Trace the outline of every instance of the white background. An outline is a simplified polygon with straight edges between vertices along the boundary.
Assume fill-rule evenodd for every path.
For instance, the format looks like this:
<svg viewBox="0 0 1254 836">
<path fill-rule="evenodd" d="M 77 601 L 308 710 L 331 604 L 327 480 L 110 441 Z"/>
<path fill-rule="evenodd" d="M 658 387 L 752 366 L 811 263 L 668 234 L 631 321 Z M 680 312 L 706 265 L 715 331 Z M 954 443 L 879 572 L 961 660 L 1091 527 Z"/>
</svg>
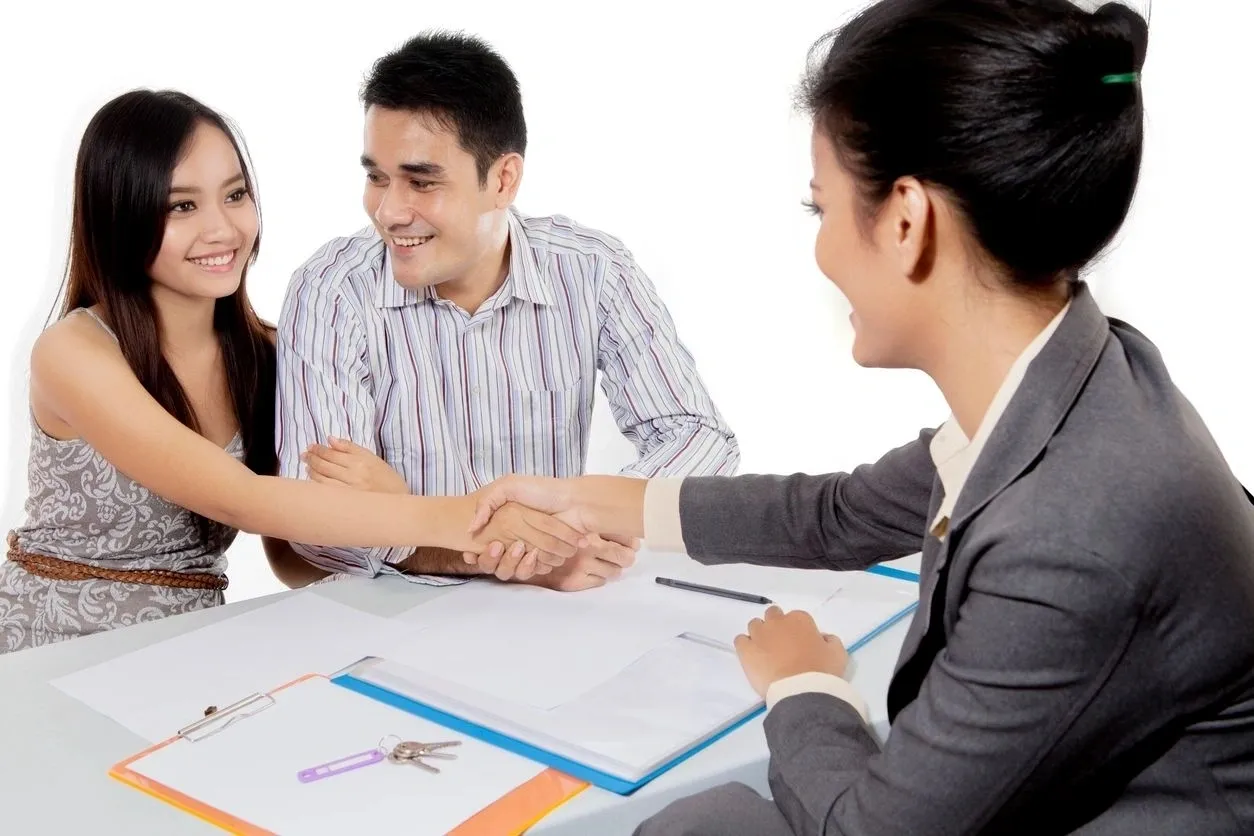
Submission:
<svg viewBox="0 0 1254 836">
<path fill-rule="evenodd" d="M 732 15 L 725 3 L 634 2 L 614 8 L 589 2 L 343 3 L 327 6 L 263 2 L 42 4 L 5 12 L 0 51 L 5 260 L 0 327 L 0 380 L 9 392 L 0 413 L 0 526 L 20 525 L 25 494 L 28 352 L 52 305 L 64 266 L 74 154 L 93 111 L 115 94 L 137 86 L 182 88 L 239 123 L 256 165 L 264 227 L 261 257 L 250 277 L 251 296 L 263 317 L 275 319 L 291 272 L 324 240 L 363 227 L 359 83 L 374 59 L 425 27 L 464 29 L 495 44 L 520 77 L 531 138 L 518 208 L 532 214 L 559 212 L 622 237 L 659 286 L 720 407 L 741 439 L 744 472 L 820 472 L 853 467 L 946 418 L 947 410 L 929 381 L 918 373 L 864 370 L 852 363 L 846 304 L 813 267 L 814 220 L 799 208 L 809 179 L 808 124 L 792 110 L 792 97 L 810 43 L 862 4 L 845 0 L 776 2 Z M 1254 28 L 1254 4 L 1225 0 L 1160 0 L 1154 6 L 1144 83 L 1149 133 L 1140 193 L 1118 248 L 1089 277 L 1107 313 L 1131 321 L 1159 345 L 1181 388 L 1199 408 L 1240 479 L 1254 484 L 1249 363 L 1254 293 L 1248 253 L 1254 176 L 1248 163 L 1247 111 L 1254 86 L 1246 34 Z M 230 552 L 232 601 L 278 590 L 254 536 L 242 535 Z M 610 471 L 632 456 L 599 400 L 590 470 Z"/>
</svg>

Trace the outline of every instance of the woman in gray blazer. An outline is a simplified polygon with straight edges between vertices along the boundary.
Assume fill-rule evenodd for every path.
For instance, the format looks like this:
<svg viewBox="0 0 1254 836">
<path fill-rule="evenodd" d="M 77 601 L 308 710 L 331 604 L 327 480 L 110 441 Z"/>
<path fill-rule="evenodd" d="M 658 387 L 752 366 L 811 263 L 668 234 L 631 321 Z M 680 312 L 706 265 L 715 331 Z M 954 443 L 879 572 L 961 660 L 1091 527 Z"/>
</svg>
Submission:
<svg viewBox="0 0 1254 836">
<path fill-rule="evenodd" d="M 882 0 L 841 29 L 803 87 L 813 122 L 813 208 L 822 218 L 815 249 L 818 266 L 852 302 L 856 361 L 867 366 L 920 368 L 936 382 L 953 411 L 947 423 L 847 474 L 635 480 L 601 476 L 559 481 L 511 477 L 491 487 L 481 518 L 507 498 L 570 517 L 588 529 L 646 538 L 652 549 L 685 551 L 698 560 L 853 570 L 922 550 L 921 597 L 887 697 L 892 730 L 882 750 L 868 730 L 860 699 L 843 677 L 847 654 L 803 613 L 769 612 L 736 641 L 745 673 L 766 700 L 772 800 L 731 784 L 676 802 L 640 827 L 640 834 L 1064 834 L 1254 834 L 1254 511 L 1196 411 L 1175 387 L 1154 344 L 1125 323 L 1105 317 L 1078 274 L 1115 237 L 1132 200 L 1142 154 L 1142 108 L 1138 80 L 1148 38 L 1144 19 L 1119 4 L 1087 13 L 1062 0 Z"/>
</svg>

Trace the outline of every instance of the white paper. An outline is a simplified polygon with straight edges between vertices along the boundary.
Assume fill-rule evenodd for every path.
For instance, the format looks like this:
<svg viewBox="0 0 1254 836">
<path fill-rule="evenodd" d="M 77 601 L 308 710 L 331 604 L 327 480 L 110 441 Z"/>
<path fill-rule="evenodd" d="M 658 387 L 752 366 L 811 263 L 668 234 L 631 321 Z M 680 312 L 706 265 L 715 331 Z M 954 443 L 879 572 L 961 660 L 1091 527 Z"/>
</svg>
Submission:
<svg viewBox="0 0 1254 836">
<path fill-rule="evenodd" d="M 543 711 L 564 705 L 611 679 L 650 651 L 679 636 L 692 633 L 730 646 L 752 619 L 763 615 L 768 606 L 661 585 L 655 579 L 661 576 L 767 597 L 784 610 L 807 610 L 823 629 L 851 644 L 911 602 L 902 582 L 887 581 L 893 595 L 883 598 L 884 579 L 856 572 L 848 573 L 740 565 L 705 566 L 687 557 L 642 551 L 635 565 L 618 579 L 594 590 L 558 592 L 530 585 L 478 580 L 405 612 L 397 619 L 415 625 L 411 632 L 398 631 L 378 655 L 409 668 L 492 697 Z"/>
<path fill-rule="evenodd" d="M 750 621 L 763 615 L 770 605 L 757 604 L 695 591 L 656 584 L 657 577 L 679 580 L 768 598 L 784 611 L 797 610 L 816 611 L 848 582 L 848 573 L 733 564 L 704 565 L 685 556 L 643 552 L 633 572 L 634 576 L 653 583 L 648 605 L 649 612 L 667 611 L 681 617 L 685 632 L 698 634 L 730 646 L 737 635 L 745 632 Z"/>
<path fill-rule="evenodd" d="M 418 700 L 448 706 L 455 712 L 488 726 L 628 780 L 637 779 L 762 703 L 750 686 L 730 643 L 764 607 L 691 593 L 691 597 L 706 602 L 680 611 L 679 621 L 693 629 L 684 634 L 710 640 L 710 644 L 681 637 L 659 645 L 583 693 L 545 712 L 507 700 L 508 690 L 484 695 L 425 677 L 412 677 L 433 693 Z M 830 586 L 809 594 L 771 592 L 771 597 L 787 609 L 806 609 L 821 631 L 838 635 L 847 646 L 854 645 L 917 601 L 917 587 L 900 581 L 853 572 L 843 579 L 844 586 L 827 598 Z M 674 614 L 665 612 L 672 590 L 656 586 L 632 588 L 630 595 L 653 599 L 648 612 L 660 623 L 674 624 Z M 404 674 L 389 666 L 384 669 L 403 678 Z"/>
<path fill-rule="evenodd" d="M 917 586 L 862 573 L 850 577 L 848 587 L 810 612 L 821 631 L 838 636 L 846 647 L 856 644 L 885 624 L 890 618 L 917 601 Z"/>
<path fill-rule="evenodd" d="M 800 607 L 809 608 L 823 602 L 844 587 L 849 577 L 858 574 L 817 569 L 782 568 L 747 564 L 703 564 L 686 556 L 642 552 L 640 566 L 653 575 L 683 580 L 770 598 L 785 609 Z M 688 591 L 686 595 L 700 595 Z"/>
<path fill-rule="evenodd" d="M 917 585 L 858 571 L 844 572 L 756 566 L 745 564 L 704 565 L 683 556 L 648 555 L 644 569 L 656 575 L 767 597 L 784 611 L 803 610 L 811 614 L 820 630 L 838 636 L 846 646 L 855 644 L 897 613 L 917 601 Z M 752 604 L 687 590 L 669 589 L 665 599 L 658 599 L 655 606 L 682 607 L 687 615 L 688 631 L 730 646 L 737 635 L 746 631 L 749 621 L 764 614 L 770 605 Z"/>
<path fill-rule="evenodd" d="M 760 705 L 730 647 L 735 637 L 768 607 L 656 584 L 658 575 L 770 597 L 784 610 L 807 610 L 822 631 L 836 634 L 850 646 L 917 601 L 917 586 L 876 575 L 743 566 L 704 566 L 686 558 L 642 553 L 636 566 L 617 581 L 588 592 L 556 593 L 536 588 L 478 582 L 414 608 L 400 617 L 418 628 L 379 654 L 385 660 L 365 674 L 379 685 L 631 781 Z M 708 644 L 675 637 L 697 636 Z"/>
<path fill-rule="evenodd" d="M 445 833 L 545 769 L 542 765 L 342 688 L 326 680 L 312 680 L 275 693 L 275 705 L 212 736 L 193 743 L 180 740 L 137 761 L 130 768 L 173 789 L 261 828 L 282 834 L 413 833 Z M 457 755 L 457 760 L 429 760 L 441 773 L 432 775 L 414 766 L 384 761 L 305 784 L 297 781 L 297 772 L 372 749 L 387 735 L 420 742 L 462 740 L 462 745 L 446 750 Z"/>
<path fill-rule="evenodd" d="M 749 685 L 736 654 L 687 639 L 677 639 L 650 652 L 616 676 L 554 712 L 546 726 L 549 733 L 560 735 L 570 742 L 603 757 L 634 767 L 636 777 L 642 777 L 665 761 L 758 707 L 762 701 Z"/>
<path fill-rule="evenodd" d="M 150 742 L 161 742 L 202 717 L 209 705 L 221 709 L 255 693 L 268 691 L 307 673 L 331 674 L 381 647 L 398 626 L 390 620 L 363 612 L 306 590 L 281 599 L 276 602 L 172 638 L 52 681 L 53 686 L 118 722 Z"/>
<path fill-rule="evenodd" d="M 759 707 L 762 701 L 747 683 L 736 655 L 726 648 L 678 637 L 656 647 L 613 676 L 572 701 L 545 712 L 495 695 L 487 696 L 382 658 L 357 676 L 416 701 L 439 708 L 474 723 L 628 781 L 637 780 L 665 761 Z"/>
<path fill-rule="evenodd" d="M 632 576 L 600 588 L 578 592 L 559 592 L 529 585 L 476 581 L 417 607 L 399 618 L 413 625 L 411 632 L 398 632 L 378 656 L 481 692 L 540 709 L 550 709 L 573 699 L 623 670 L 650 650 L 682 634 L 688 621 L 682 611 L 658 611 L 657 592 L 643 576 Z"/>
</svg>

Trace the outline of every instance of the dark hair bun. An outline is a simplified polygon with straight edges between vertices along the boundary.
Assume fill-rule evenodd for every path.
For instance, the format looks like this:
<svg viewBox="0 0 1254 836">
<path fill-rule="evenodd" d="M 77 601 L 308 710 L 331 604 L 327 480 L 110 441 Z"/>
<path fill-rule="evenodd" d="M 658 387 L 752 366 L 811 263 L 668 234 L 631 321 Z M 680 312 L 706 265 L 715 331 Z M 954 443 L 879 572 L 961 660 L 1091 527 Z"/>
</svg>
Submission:
<svg viewBox="0 0 1254 836">
<path fill-rule="evenodd" d="M 1109 44 L 1112 58 L 1124 58 L 1124 46 L 1130 47 L 1128 72 L 1140 72 L 1144 65 L 1148 43 L 1148 24 L 1142 16 L 1125 4 L 1117 2 L 1107 2 L 1091 14 L 1091 30 L 1093 39 L 1100 44 Z"/>
<path fill-rule="evenodd" d="M 1139 121 L 1140 82 L 1139 75 L 1144 63 L 1149 30 L 1143 18 L 1134 10 L 1120 2 L 1107 2 L 1091 13 L 1079 12 L 1058 16 L 1042 30 L 1041 41 L 1045 45 L 1041 75 L 1049 81 L 1040 90 L 1043 111 L 1055 125 L 1074 119 L 1077 127 L 1087 124 L 1097 131 L 1126 130 L 1132 121 Z"/>
</svg>

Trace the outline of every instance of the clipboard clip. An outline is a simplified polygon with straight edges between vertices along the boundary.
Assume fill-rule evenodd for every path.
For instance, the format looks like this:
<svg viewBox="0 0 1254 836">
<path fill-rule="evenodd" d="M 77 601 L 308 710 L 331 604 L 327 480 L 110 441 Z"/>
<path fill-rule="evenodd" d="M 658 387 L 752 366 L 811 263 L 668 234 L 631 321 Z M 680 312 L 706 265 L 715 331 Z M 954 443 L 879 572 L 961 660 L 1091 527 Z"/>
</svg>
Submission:
<svg viewBox="0 0 1254 836">
<path fill-rule="evenodd" d="M 253 716 L 275 704 L 274 698 L 269 694 L 257 693 L 219 710 L 212 706 L 207 709 L 203 718 L 177 731 L 177 737 L 193 742 L 207 738 L 221 731 L 237 721 Z"/>
</svg>

